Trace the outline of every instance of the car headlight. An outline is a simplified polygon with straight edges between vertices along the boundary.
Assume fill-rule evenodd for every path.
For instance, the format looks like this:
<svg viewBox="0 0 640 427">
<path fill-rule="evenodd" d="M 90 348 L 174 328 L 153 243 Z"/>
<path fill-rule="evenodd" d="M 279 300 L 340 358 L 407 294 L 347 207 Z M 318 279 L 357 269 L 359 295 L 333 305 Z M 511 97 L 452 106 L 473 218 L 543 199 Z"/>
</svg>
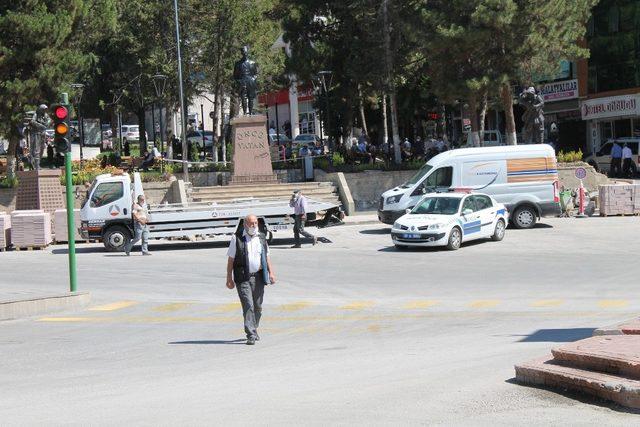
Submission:
<svg viewBox="0 0 640 427">
<path fill-rule="evenodd" d="M 401 194 L 390 197 L 389 196 L 386 200 L 386 204 L 394 204 L 399 202 L 402 197 L 402 194 Z"/>
<path fill-rule="evenodd" d="M 429 229 L 439 229 L 443 228 L 448 224 L 442 223 L 435 223 L 437 224 L 433 224 L 429 225 Z"/>
<path fill-rule="evenodd" d="M 401 228 L 400 224 L 396 221 L 396 223 L 395 221 L 392 227 L 394 229 L 399 229 Z"/>
</svg>

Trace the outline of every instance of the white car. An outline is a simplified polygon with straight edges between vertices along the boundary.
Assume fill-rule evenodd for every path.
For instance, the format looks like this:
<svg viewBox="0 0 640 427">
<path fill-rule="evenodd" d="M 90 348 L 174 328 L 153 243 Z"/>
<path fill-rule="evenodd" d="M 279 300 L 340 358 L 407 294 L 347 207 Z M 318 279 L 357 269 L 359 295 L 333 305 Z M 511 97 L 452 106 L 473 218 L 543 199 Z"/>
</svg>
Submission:
<svg viewBox="0 0 640 427">
<path fill-rule="evenodd" d="M 508 220 L 508 213 L 506 207 L 488 195 L 476 193 L 447 192 L 427 194 L 417 203 L 415 207 L 397 220 L 393 225 L 391 232 L 392 241 L 398 249 L 403 249 L 410 246 L 445 246 L 452 251 L 459 248 L 463 242 L 484 238 L 490 238 L 495 241 L 503 240 Z"/>
</svg>

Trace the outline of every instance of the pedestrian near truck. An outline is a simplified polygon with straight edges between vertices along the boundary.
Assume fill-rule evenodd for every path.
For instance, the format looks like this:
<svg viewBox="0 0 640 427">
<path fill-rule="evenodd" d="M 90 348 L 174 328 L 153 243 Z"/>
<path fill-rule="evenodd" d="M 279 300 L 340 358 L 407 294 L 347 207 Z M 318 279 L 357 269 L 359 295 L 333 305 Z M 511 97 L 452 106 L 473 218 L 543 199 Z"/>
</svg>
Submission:
<svg viewBox="0 0 640 427">
<path fill-rule="evenodd" d="M 257 216 L 249 215 L 243 220 L 243 227 L 231 238 L 228 250 L 227 273 L 226 286 L 230 289 L 236 288 L 242 307 L 244 322 L 244 328 L 247 339 L 246 344 L 253 345 L 259 340 L 258 329 L 261 317 L 265 284 L 276 284 L 275 274 L 271 264 L 268 246 L 265 235 L 259 231 Z"/>
<path fill-rule="evenodd" d="M 630 147 L 625 143 L 622 150 L 622 176 L 626 178 L 632 177 L 632 151 Z"/>
<path fill-rule="evenodd" d="M 620 177 L 622 160 L 622 147 L 618 143 L 614 142 L 611 151 L 610 177 L 616 178 Z"/>
<path fill-rule="evenodd" d="M 149 230 L 148 225 L 148 208 L 143 195 L 139 195 L 137 198 L 137 202 L 132 205 L 132 213 L 134 224 L 134 236 L 125 248 L 126 255 L 129 256 L 133 247 L 138 241 L 142 241 L 141 247 L 142 255 L 151 255 L 148 249 Z"/>
<path fill-rule="evenodd" d="M 290 200 L 290 206 L 294 208 L 294 217 L 295 221 L 294 226 L 294 234 L 295 244 L 291 248 L 301 248 L 300 235 L 313 240 L 312 241 L 312 245 L 317 245 L 317 238 L 304 230 L 304 224 L 307 217 L 306 213 L 308 208 L 307 205 L 307 200 L 300 190 L 294 190 L 293 194 Z"/>
</svg>

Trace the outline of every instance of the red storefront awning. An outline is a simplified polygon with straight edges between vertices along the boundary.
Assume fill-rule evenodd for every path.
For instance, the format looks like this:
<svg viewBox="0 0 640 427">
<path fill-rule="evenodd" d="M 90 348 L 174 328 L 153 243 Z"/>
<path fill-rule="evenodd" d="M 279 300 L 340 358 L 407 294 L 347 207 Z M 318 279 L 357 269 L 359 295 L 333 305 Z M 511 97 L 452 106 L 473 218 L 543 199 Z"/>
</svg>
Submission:
<svg viewBox="0 0 640 427">
<path fill-rule="evenodd" d="M 260 104 L 265 105 L 269 107 L 274 105 L 289 104 L 289 89 L 282 89 L 281 91 L 275 92 L 264 93 L 259 95 L 258 100 Z M 314 99 L 313 88 L 310 86 L 298 86 L 298 102 L 306 101 Z"/>
</svg>

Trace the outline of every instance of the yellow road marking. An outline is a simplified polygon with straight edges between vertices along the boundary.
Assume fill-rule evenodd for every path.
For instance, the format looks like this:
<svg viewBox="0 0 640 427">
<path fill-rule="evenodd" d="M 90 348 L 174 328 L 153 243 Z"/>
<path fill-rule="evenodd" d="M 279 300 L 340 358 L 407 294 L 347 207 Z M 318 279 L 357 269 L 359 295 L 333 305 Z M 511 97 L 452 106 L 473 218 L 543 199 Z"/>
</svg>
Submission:
<svg viewBox="0 0 640 427">
<path fill-rule="evenodd" d="M 404 305 L 405 310 L 406 309 L 423 309 L 431 307 L 436 305 L 440 302 L 439 301 L 431 300 L 419 300 L 417 301 L 411 301 Z"/>
<path fill-rule="evenodd" d="M 598 306 L 601 308 L 618 308 L 627 307 L 628 305 L 628 301 L 626 300 L 602 300 L 598 302 Z"/>
<path fill-rule="evenodd" d="M 233 303 L 229 303 L 221 305 L 215 308 L 214 311 L 219 312 L 228 312 L 237 311 L 241 309 L 241 303 L 239 302 L 235 302 Z"/>
<path fill-rule="evenodd" d="M 185 308 L 193 304 L 191 303 L 171 303 L 160 306 L 154 308 L 153 311 L 158 312 L 173 312 L 184 309 Z"/>
<path fill-rule="evenodd" d="M 374 306 L 374 302 L 370 301 L 356 301 L 341 307 L 340 308 L 344 310 L 360 310 L 372 307 Z"/>
<path fill-rule="evenodd" d="M 106 321 L 111 318 L 105 318 L 97 317 L 93 318 L 89 317 L 45 317 L 37 319 L 37 321 L 42 322 L 97 322 Z"/>
<path fill-rule="evenodd" d="M 301 301 L 301 302 L 292 303 L 286 304 L 281 305 L 278 309 L 279 311 L 292 312 L 299 311 L 303 309 L 312 305 L 310 302 Z"/>
<path fill-rule="evenodd" d="M 546 300 L 539 300 L 535 301 L 530 305 L 533 307 L 556 307 L 561 305 L 565 302 L 563 300 L 555 299 L 550 299 Z"/>
<path fill-rule="evenodd" d="M 500 302 L 500 300 L 477 300 L 475 301 L 468 305 L 472 308 L 489 308 L 497 306 Z"/>
<path fill-rule="evenodd" d="M 138 304 L 138 302 L 132 301 L 119 301 L 121 302 L 117 302 L 109 304 L 89 308 L 89 311 L 113 311 L 129 307 Z"/>
</svg>

